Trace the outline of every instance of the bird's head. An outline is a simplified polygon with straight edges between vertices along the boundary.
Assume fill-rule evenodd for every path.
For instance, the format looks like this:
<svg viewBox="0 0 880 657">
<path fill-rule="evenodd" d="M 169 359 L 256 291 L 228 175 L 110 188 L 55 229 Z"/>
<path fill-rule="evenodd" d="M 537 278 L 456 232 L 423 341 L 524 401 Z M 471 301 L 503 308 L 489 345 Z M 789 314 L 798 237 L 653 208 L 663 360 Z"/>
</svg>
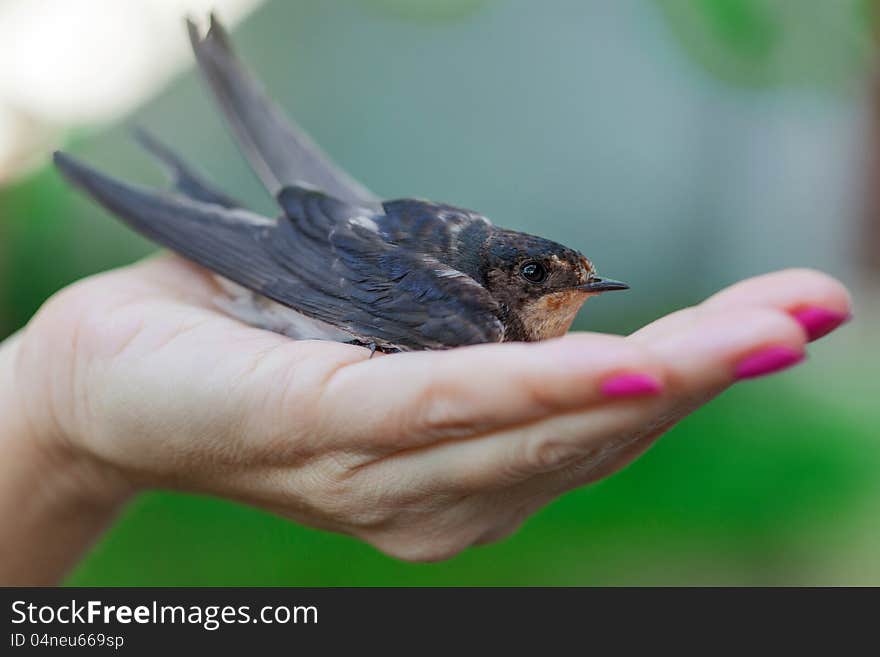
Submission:
<svg viewBox="0 0 880 657">
<path fill-rule="evenodd" d="M 568 330 L 578 311 L 588 297 L 607 291 L 629 289 L 626 284 L 598 276 L 591 262 L 579 252 L 543 238 L 514 231 L 496 229 L 488 240 L 484 274 L 487 288 L 500 305 L 505 316 L 509 339 L 531 341 L 560 336 Z"/>
</svg>

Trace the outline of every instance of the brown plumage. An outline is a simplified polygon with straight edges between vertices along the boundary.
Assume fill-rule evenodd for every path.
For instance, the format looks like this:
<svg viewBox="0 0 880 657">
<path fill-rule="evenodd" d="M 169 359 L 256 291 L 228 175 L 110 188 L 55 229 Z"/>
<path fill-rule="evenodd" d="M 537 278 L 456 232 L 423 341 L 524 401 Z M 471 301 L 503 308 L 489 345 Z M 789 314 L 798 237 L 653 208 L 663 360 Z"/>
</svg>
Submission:
<svg viewBox="0 0 880 657">
<path fill-rule="evenodd" d="M 598 277 L 591 262 L 576 250 L 536 236 L 496 227 L 481 214 L 449 205 L 409 199 L 382 202 L 339 169 L 293 124 L 287 121 L 235 57 L 223 28 L 214 18 L 204 40 L 191 22 L 190 36 L 199 66 L 250 162 L 282 210 L 279 219 L 265 218 L 239 207 L 236 201 L 211 187 L 168 148 L 144 133 L 139 140 L 172 171 L 177 192 L 160 193 L 114 180 L 58 152 L 54 160 L 61 173 L 138 232 L 219 274 L 230 294 L 220 305 L 246 322 L 299 338 L 318 338 L 349 341 L 389 351 L 445 348 L 490 341 L 533 341 L 561 335 L 568 330 L 579 308 L 589 296 L 608 290 L 627 289 L 625 284 Z"/>
</svg>

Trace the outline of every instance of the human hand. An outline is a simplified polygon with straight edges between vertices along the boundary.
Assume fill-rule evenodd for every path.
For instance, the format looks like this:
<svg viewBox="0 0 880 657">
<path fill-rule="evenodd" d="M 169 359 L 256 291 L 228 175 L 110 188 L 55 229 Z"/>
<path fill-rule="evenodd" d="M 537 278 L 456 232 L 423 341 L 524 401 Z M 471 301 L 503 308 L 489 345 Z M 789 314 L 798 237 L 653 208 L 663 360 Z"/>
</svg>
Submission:
<svg viewBox="0 0 880 657">
<path fill-rule="evenodd" d="M 220 292 L 205 272 L 176 257 L 165 255 L 77 283 L 49 300 L 20 336 L 12 374 L 19 405 L 46 453 L 73 454 L 88 463 L 87 485 L 94 495 L 121 498 L 147 488 L 165 488 L 213 494 L 253 504 L 308 525 L 353 535 L 396 557 L 416 561 L 446 559 L 470 545 L 496 540 L 515 530 L 526 517 L 562 493 L 614 473 L 645 451 L 660 434 L 740 378 L 765 373 L 798 361 L 809 338 L 840 323 L 849 314 L 849 295 L 837 281 L 812 270 L 789 270 L 750 279 L 725 290 L 700 305 L 671 314 L 626 337 L 580 332 L 542 343 L 481 345 L 446 351 L 369 356 L 367 349 L 338 343 L 294 340 L 241 324 L 215 310 L 211 299 Z"/>
</svg>

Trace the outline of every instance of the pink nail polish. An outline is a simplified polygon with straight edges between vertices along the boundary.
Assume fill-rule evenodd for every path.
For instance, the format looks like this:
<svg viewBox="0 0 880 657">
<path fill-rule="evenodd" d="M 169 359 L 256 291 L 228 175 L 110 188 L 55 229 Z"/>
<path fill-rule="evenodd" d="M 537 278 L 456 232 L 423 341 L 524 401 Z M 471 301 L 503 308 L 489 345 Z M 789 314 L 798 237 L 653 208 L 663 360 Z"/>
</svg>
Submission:
<svg viewBox="0 0 880 657">
<path fill-rule="evenodd" d="M 771 346 L 749 355 L 736 366 L 734 374 L 736 380 L 755 378 L 777 372 L 790 367 L 804 360 L 805 356 L 803 352 L 787 346 Z"/>
<path fill-rule="evenodd" d="M 657 379 L 649 375 L 638 373 L 625 373 L 612 376 L 601 383 L 601 391 L 604 396 L 615 398 L 656 395 L 660 393 L 663 386 Z"/>
<path fill-rule="evenodd" d="M 850 319 L 851 315 L 847 313 L 842 313 L 815 306 L 810 306 L 798 310 L 791 313 L 794 318 L 802 325 L 810 341 L 816 340 L 828 334 Z"/>
</svg>

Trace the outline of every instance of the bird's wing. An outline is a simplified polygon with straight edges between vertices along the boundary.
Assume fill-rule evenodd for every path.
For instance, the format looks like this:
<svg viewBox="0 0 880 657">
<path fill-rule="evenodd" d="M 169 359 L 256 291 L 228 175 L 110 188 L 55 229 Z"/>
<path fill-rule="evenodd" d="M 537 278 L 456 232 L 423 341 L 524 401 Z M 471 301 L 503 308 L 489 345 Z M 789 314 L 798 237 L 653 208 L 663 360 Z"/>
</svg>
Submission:
<svg viewBox="0 0 880 657">
<path fill-rule="evenodd" d="M 114 180 L 60 152 L 54 158 L 62 174 L 141 234 L 237 283 L 311 317 L 336 326 L 359 337 L 405 349 L 431 349 L 502 340 L 503 328 L 497 317 L 497 305 L 486 290 L 469 277 L 429 257 L 384 241 L 370 223 L 369 212 L 303 188 L 284 188 L 278 198 L 290 217 L 275 221 L 241 209 L 231 209 L 167 193 L 161 193 Z"/>
<path fill-rule="evenodd" d="M 275 225 L 275 221 L 242 209 L 230 209 L 169 193 L 163 193 L 121 182 L 103 174 L 63 153 L 55 152 L 54 162 L 61 173 L 72 183 L 86 192 L 100 204 L 142 235 L 250 289 L 261 290 L 273 284 L 277 269 L 265 256 L 259 240 L 259 234 Z"/>
<path fill-rule="evenodd" d="M 486 217 L 475 212 L 454 206 L 416 199 L 403 198 L 384 202 L 382 216 L 380 220 L 381 229 L 388 239 L 403 243 L 409 241 L 448 248 L 450 238 L 465 230 L 475 227 L 482 229 L 491 228 L 491 223 Z"/>
<path fill-rule="evenodd" d="M 478 213 L 448 205 L 413 199 L 399 199 L 383 203 L 383 214 L 377 219 L 381 232 L 385 239 L 409 249 L 413 249 L 430 254 L 442 262 L 469 275 L 477 281 L 482 281 L 482 264 L 477 246 L 484 243 L 493 229 L 491 222 Z"/>
<path fill-rule="evenodd" d="M 212 15 L 208 34 L 202 39 L 197 26 L 188 20 L 189 35 L 200 70 L 224 113 L 243 152 L 270 193 L 276 195 L 283 187 L 303 183 L 315 186 L 333 196 L 348 202 L 379 207 L 379 199 L 333 163 L 297 125 L 285 117 L 281 110 L 267 95 L 262 86 L 245 68 L 232 49 L 228 35 L 221 23 Z"/>
<path fill-rule="evenodd" d="M 503 340 L 503 328 L 498 316 L 500 307 L 487 290 L 472 278 L 422 251 L 403 247 L 385 240 L 379 225 L 382 216 L 333 198 L 319 191 L 300 187 L 286 187 L 277 198 L 287 217 L 266 238 L 266 249 L 310 290 L 297 304 L 318 318 L 343 328 L 356 335 L 369 337 L 408 349 L 439 348 Z"/>
</svg>

